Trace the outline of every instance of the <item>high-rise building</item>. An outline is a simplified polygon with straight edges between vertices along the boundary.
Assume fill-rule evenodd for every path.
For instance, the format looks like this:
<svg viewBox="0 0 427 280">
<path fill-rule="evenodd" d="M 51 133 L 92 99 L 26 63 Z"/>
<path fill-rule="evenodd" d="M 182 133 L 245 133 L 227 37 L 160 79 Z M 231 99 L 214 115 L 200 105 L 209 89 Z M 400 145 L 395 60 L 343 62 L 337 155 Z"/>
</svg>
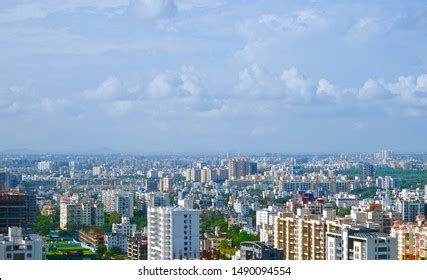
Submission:
<svg viewBox="0 0 427 280">
<path fill-rule="evenodd" d="M 270 206 L 268 209 L 257 210 L 256 213 L 256 229 L 259 233 L 260 241 L 263 242 L 269 246 L 274 246 L 274 228 L 275 220 L 278 214 L 278 211 L 277 211 Z"/>
<path fill-rule="evenodd" d="M 325 260 L 325 247 L 324 242 L 327 230 L 327 223 L 318 215 L 306 215 L 302 217 L 297 217 L 292 213 L 280 213 L 276 219 L 275 234 L 275 248 L 283 249 L 284 255 L 284 259 L 289 260 Z"/>
<path fill-rule="evenodd" d="M 2 189 L 6 189 L 15 188 L 22 179 L 22 177 L 20 174 L 12 172 L 6 171 L 0 171 L 0 190 Z"/>
<path fill-rule="evenodd" d="M 368 163 L 364 163 L 363 165 L 363 169 L 362 171 L 363 179 L 366 180 L 368 179 L 368 177 L 373 179 L 374 177 L 374 166 L 372 164 Z"/>
<path fill-rule="evenodd" d="M 35 196 L 31 194 L 25 194 L 18 192 L 14 190 L 4 190 L 0 192 L 0 233 L 8 233 L 8 227 L 14 226 L 26 228 L 35 223 L 37 211 L 36 200 Z"/>
<path fill-rule="evenodd" d="M 97 176 L 101 175 L 104 171 L 104 167 L 102 166 L 93 166 L 92 170 L 92 174 L 93 176 Z"/>
<path fill-rule="evenodd" d="M 192 200 L 179 200 L 179 205 L 174 207 L 165 206 L 157 207 L 148 207 L 148 260 L 155 260 L 188 259 L 200 259 L 200 229 L 199 225 L 200 221 L 200 211 L 192 208 Z"/>
<path fill-rule="evenodd" d="M 159 190 L 162 192 L 170 192 L 168 191 L 172 190 L 173 182 L 172 178 L 169 176 L 167 176 L 159 180 Z"/>
<path fill-rule="evenodd" d="M 398 260 L 427 260 L 427 224 L 425 221 L 425 216 L 418 216 L 417 223 L 404 223 L 400 221 L 396 221 L 393 226 L 391 232 L 391 236 L 397 238 L 398 256 Z"/>
<path fill-rule="evenodd" d="M 228 174 L 230 179 L 239 179 L 244 176 L 249 175 L 256 174 L 257 172 L 257 164 L 254 162 L 250 162 L 249 160 L 243 159 L 232 159 L 228 161 Z"/>
<path fill-rule="evenodd" d="M 136 224 L 130 223 L 129 217 L 122 217 L 122 220 L 120 224 L 113 224 L 111 233 L 105 234 L 105 244 L 108 249 L 110 249 L 115 246 L 120 248 L 122 253 L 128 253 L 128 238 L 134 236 L 136 229 Z"/>
<path fill-rule="evenodd" d="M 103 226 L 104 222 L 104 209 L 101 203 L 79 202 L 69 198 L 61 198 L 60 209 L 60 229 L 68 229 L 74 226 L 87 226 L 91 225 L 99 227 Z"/>
<path fill-rule="evenodd" d="M 102 192 L 102 201 L 104 205 L 105 211 L 109 213 L 116 212 L 123 216 L 127 217 L 132 218 L 134 214 L 134 203 L 133 194 L 129 192 L 118 190 L 107 190 Z"/>
<path fill-rule="evenodd" d="M 0 260 L 43 260 L 45 257 L 45 251 L 43 245 L 43 240 L 41 236 L 33 234 L 27 235 L 22 234 L 22 228 L 18 227 L 8 227 L 8 235 L 0 234 Z"/>
<path fill-rule="evenodd" d="M 54 162 L 50 161 L 40 161 L 42 162 L 38 162 L 37 165 L 38 170 L 43 171 L 52 171 L 54 167 Z"/>
<path fill-rule="evenodd" d="M 191 181 L 194 182 L 201 182 L 201 170 L 197 168 L 192 168 L 191 171 Z"/>
<path fill-rule="evenodd" d="M 400 216 L 398 212 L 393 212 L 384 210 L 382 204 L 369 204 L 364 207 L 354 208 L 351 211 L 351 216 L 356 223 L 357 224 L 362 225 L 369 228 L 378 228 L 379 231 L 388 234 L 390 233 L 393 222 L 396 219 Z"/>
<path fill-rule="evenodd" d="M 381 233 L 365 228 L 344 228 L 341 230 L 327 232 L 326 249 L 327 260 L 397 260 L 397 239 L 392 237 L 387 234 Z"/>
<path fill-rule="evenodd" d="M 418 215 L 425 215 L 425 206 L 424 199 L 420 197 L 416 197 L 408 196 L 406 197 L 400 198 L 398 203 L 399 209 L 402 214 L 402 220 L 406 222 L 415 222 Z"/>
<path fill-rule="evenodd" d="M 170 205 L 170 201 L 169 196 L 167 193 L 149 193 L 146 197 L 146 203 L 147 207 L 163 207 L 168 206 Z"/>
<path fill-rule="evenodd" d="M 128 248 L 127 252 L 129 261 L 130 260 L 147 260 L 147 236 L 140 233 L 136 233 L 134 236 L 129 238 L 128 241 Z"/>
</svg>

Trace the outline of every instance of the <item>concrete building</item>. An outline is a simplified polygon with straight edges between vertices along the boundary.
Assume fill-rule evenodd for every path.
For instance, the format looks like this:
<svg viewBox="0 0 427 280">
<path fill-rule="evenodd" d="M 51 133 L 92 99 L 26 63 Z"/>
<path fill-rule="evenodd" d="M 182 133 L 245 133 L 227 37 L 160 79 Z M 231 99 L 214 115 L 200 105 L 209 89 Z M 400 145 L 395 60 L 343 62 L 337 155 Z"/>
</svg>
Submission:
<svg viewBox="0 0 427 280">
<path fill-rule="evenodd" d="M 362 176 L 364 180 L 368 180 L 368 178 L 374 179 L 374 166 L 372 164 L 368 163 L 364 163 L 363 166 L 362 172 Z"/>
<path fill-rule="evenodd" d="M 15 188 L 22 179 L 22 175 L 17 173 L 8 171 L 7 170 L 3 170 L 1 171 L 0 172 L 0 190 L 2 189 L 6 189 Z"/>
<path fill-rule="evenodd" d="M 240 260 L 279 260 L 283 259 L 283 251 L 279 249 L 269 246 L 264 243 L 259 241 L 251 242 L 241 242 L 238 255 Z"/>
<path fill-rule="evenodd" d="M 265 243 L 266 245 L 270 246 L 274 246 L 274 228 L 275 220 L 278 214 L 278 211 L 274 209 L 270 206 L 269 208 L 256 211 L 256 231 L 259 233 L 260 241 Z"/>
<path fill-rule="evenodd" d="M 417 216 L 420 215 L 424 215 L 425 213 L 425 208 L 424 201 L 421 199 L 401 199 L 399 203 L 399 209 L 401 212 L 403 221 L 408 222 L 415 222 Z"/>
<path fill-rule="evenodd" d="M 119 213 L 122 216 L 132 218 L 134 214 L 134 198 L 132 193 L 124 191 L 118 190 L 107 190 L 102 192 L 102 201 L 106 212 L 110 213 L 115 212 Z"/>
<path fill-rule="evenodd" d="M 14 190 L 9 190 L 5 189 L 5 190 L 0 191 L 0 233 L 6 234 L 8 231 L 8 227 L 14 226 L 26 228 L 35 223 L 37 211 L 36 199 L 35 195 L 29 194 L 25 194 L 18 192 Z"/>
<path fill-rule="evenodd" d="M 23 235 L 22 228 L 18 227 L 8 227 L 8 235 L 0 234 L 0 260 L 43 260 L 45 257 L 42 236 L 32 234 L 28 235 Z"/>
<path fill-rule="evenodd" d="M 363 207 L 353 207 L 351 211 L 351 216 L 357 225 L 362 225 L 369 228 L 373 228 L 378 227 L 379 231 L 384 233 L 389 234 L 394 220 L 398 219 L 401 216 L 396 212 L 394 212 L 383 210 L 383 206 L 380 204 L 370 204 Z"/>
<path fill-rule="evenodd" d="M 417 223 L 405 223 L 400 221 L 396 221 L 393 226 L 391 232 L 391 236 L 397 239 L 398 257 L 399 260 L 427 260 L 427 224 L 425 221 L 425 216 L 417 216 Z"/>
<path fill-rule="evenodd" d="M 134 235 L 136 231 L 136 224 L 131 224 L 129 218 L 127 217 L 122 217 L 122 220 L 120 224 L 113 224 L 112 227 L 112 232 L 110 233 L 105 235 L 105 244 L 108 249 L 110 249 L 115 246 L 119 247 L 120 248 L 122 253 L 127 253 L 128 251 L 128 238 L 134 236 Z"/>
<path fill-rule="evenodd" d="M 168 191 L 172 190 L 173 182 L 172 178 L 169 176 L 167 176 L 159 180 L 159 190 L 162 192 L 170 192 Z"/>
<path fill-rule="evenodd" d="M 53 170 L 54 164 L 54 162 L 50 161 L 41 161 L 37 163 L 37 169 L 40 171 L 49 171 Z"/>
<path fill-rule="evenodd" d="M 137 233 L 132 237 L 128 238 L 128 248 L 127 252 L 129 261 L 130 260 L 147 260 L 147 251 L 148 249 L 147 236 L 142 234 L 143 233 Z"/>
<path fill-rule="evenodd" d="M 147 210 L 148 214 L 148 260 L 154 260 L 189 259 L 200 259 L 200 225 L 200 211 L 192 208 L 192 200 L 179 200 L 178 206 L 172 207 L 167 206 L 155 207 L 149 206 Z"/>
<path fill-rule="evenodd" d="M 68 229 L 74 226 L 87 226 L 91 225 L 95 226 L 100 227 L 104 225 L 104 209 L 102 203 L 80 202 L 76 200 L 65 197 L 61 199 L 60 206 L 60 229 Z"/>
<path fill-rule="evenodd" d="M 364 228 L 355 228 L 346 228 L 332 232 L 327 232 L 326 247 L 326 252 L 327 260 L 397 260 L 397 239 L 392 237 L 387 234 L 376 232 L 370 229 Z"/>
<path fill-rule="evenodd" d="M 284 259 L 289 260 L 325 260 L 325 247 L 324 243 L 327 230 L 327 225 L 320 215 L 306 215 L 302 217 L 294 216 L 294 213 L 280 213 L 276 219 L 275 230 L 275 248 L 283 249 L 284 255 Z"/>
<path fill-rule="evenodd" d="M 103 174 L 104 170 L 104 167 L 102 166 L 93 166 L 92 171 L 92 175 L 95 176 L 101 176 L 99 175 Z"/>
<path fill-rule="evenodd" d="M 237 180 L 247 175 L 252 175 L 257 173 L 257 164 L 248 160 L 244 159 L 232 159 L 228 161 L 228 173 L 229 179 L 237 179 Z"/>
</svg>

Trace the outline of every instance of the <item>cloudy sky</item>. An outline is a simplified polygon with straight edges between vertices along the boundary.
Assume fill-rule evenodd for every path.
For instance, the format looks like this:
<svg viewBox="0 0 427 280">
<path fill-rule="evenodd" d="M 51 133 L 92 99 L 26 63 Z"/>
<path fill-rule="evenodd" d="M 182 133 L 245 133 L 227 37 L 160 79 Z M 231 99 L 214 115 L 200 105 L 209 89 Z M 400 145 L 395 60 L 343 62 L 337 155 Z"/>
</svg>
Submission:
<svg viewBox="0 0 427 280">
<path fill-rule="evenodd" d="M 382 149 L 398 151 L 427 151 L 427 3 L 423 0 L 399 1 L 299 0 L 69 0 L 0 0 L 0 150 L 27 148 L 35 151 L 80 152 L 106 147 L 119 152 L 179 153 L 220 152 L 275 152 L 304 153 L 376 151 Z"/>
</svg>

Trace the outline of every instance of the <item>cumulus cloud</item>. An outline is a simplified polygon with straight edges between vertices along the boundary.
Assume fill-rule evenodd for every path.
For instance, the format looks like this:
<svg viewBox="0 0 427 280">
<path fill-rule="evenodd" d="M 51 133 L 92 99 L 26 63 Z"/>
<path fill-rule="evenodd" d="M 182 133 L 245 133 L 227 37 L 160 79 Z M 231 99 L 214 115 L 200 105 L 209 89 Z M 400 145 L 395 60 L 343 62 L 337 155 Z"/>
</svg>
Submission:
<svg viewBox="0 0 427 280">
<path fill-rule="evenodd" d="M 177 8 L 176 4 L 174 0 L 131 0 L 129 7 L 129 10 L 131 14 L 138 16 L 145 19 L 149 19 L 164 18 L 172 16 L 176 14 Z"/>
<path fill-rule="evenodd" d="M 155 76 L 149 83 L 147 89 L 148 97 L 157 98 L 178 98 L 197 98 L 202 96 L 202 82 L 200 78 L 194 71 L 192 67 L 183 67 L 181 71 L 175 72 L 170 72 L 160 73 Z"/>
<path fill-rule="evenodd" d="M 371 79 L 368 79 L 364 84 L 361 88 L 360 87 L 359 94 L 360 98 L 365 99 L 382 99 L 391 98 L 392 96 L 391 92 L 386 89 L 383 81 L 379 81 Z"/>
<path fill-rule="evenodd" d="M 311 82 L 294 67 L 286 70 L 281 74 L 281 79 L 284 83 L 285 88 L 288 95 L 292 97 L 293 96 L 302 97 L 308 99 L 311 95 L 312 91 L 311 86 Z"/>
<path fill-rule="evenodd" d="M 336 86 L 332 84 L 332 83 L 325 79 L 320 79 L 318 82 L 317 91 L 316 89 L 316 94 L 321 97 L 339 97 L 340 92 L 339 91 L 336 87 Z"/>
<path fill-rule="evenodd" d="M 116 77 L 111 77 L 111 78 L 104 80 L 98 87 L 91 89 L 84 90 L 82 94 L 85 99 L 92 100 L 102 101 L 115 99 L 121 94 L 123 90 L 123 86 L 121 80 Z"/>
<path fill-rule="evenodd" d="M 325 18 L 316 11 L 312 10 L 301 10 L 293 13 L 289 15 L 285 15 L 281 16 L 270 14 L 262 14 L 258 20 L 258 24 L 264 25 L 270 28 L 275 30 L 290 31 L 299 32 L 297 31 L 319 30 L 324 28 L 327 26 L 327 22 Z"/>
</svg>

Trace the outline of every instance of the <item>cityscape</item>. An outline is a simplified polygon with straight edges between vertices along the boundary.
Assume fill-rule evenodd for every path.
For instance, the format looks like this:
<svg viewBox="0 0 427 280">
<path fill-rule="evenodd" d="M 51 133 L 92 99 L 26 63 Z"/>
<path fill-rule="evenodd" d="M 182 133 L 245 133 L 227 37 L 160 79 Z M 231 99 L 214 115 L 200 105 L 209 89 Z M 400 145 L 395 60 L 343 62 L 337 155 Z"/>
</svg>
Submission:
<svg viewBox="0 0 427 280">
<path fill-rule="evenodd" d="M 5 260 L 218 260 L 426 260 L 427 254 L 427 154 L 400 154 L 384 150 L 373 154 L 288 155 L 275 153 L 257 155 L 234 155 L 230 153 L 206 156 L 142 156 L 119 154 L 77 155 L 2 155 L 0 161 L 0 259 Z"/>
<path fill-rule="evenodd" d="M 399 277 L 414 278 L 427 254 L 427 0 L 12 0 L 0 0 L 0 280 L 61 276 L 65 279 L 96 277 L 106 279 L 115 278 L 184 276 L 194 280 L 236 276 L 307 277 L 345 277 L 349 280 L 362 278 Z M 366 262 L 360 270 L 358 260 L 375 261 L 375 267 Z M 329 262 L 312 262 L 309 270 L 305 261 L 324 260 Z M 20 263 L 12 260 L 38 260 Z"/>
</svg>

